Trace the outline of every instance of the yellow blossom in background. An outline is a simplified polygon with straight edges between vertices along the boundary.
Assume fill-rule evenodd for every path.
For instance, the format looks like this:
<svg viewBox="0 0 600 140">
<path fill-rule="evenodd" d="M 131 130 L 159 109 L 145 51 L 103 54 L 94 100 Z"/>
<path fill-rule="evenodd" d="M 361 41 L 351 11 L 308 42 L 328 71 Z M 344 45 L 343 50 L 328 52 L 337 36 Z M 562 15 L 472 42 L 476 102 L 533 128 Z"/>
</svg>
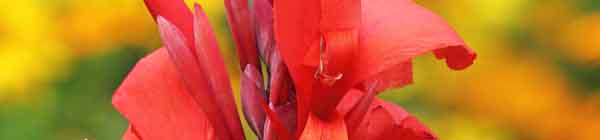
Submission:
<svg viewBox="0 0 600 140">
<path fill-rule="evenodd" d="M 25 100 L 31 96 L 38 96 L 35 94 L 44 94 L 44 90 L 51 79 L 60 78 L 66 68 L 68 63 L 71 59 L 69 50 L 58 40 L 58 34 L 55 34 L 54 29 L 55 24 L 51 20 L 50 9 L 43 4 L 41 0 L 21 0 L 19 1 L 0 1 L 0 5 L 10 5 L 0 8 L 0 19 L 3 19 L 0 23 L 0 63 L 0 98 L 0 102 L 19 100 Z"/>
<path fill-rule="evenodd" d="M 433 122 L 432 129 L 437 130 L 439 136 L 443 136 L 444 139 L 453 140 L 507 140 L 514 139 L 514 134 L 512 134 L 498 123 L 494 120 L 484 119 L 476 119 L 460 114 L 455 113 Z"/>
<path fill-rule="evenodd" d="M 537 60 L 534 58 L 519 58 L 509 57 L 507 58 L 495 60 L 488 63 L 480 63 L 479 71 L 463 81 L 464 85 L 460 88 L 464 89 L 461 96 L 455 104 L 462 107 L 467 111 L 483 115 L 496 120 L 502 120 L 512 126 L 526 131 L 537 132 L 530 134 L 537 137 L 544 136 L 552 136 L 558 138 L 568 138 L 574 135 L 574 131 L 562 130 L 569 127 L 569 122 L 576 114 L 571 110 L 576 109 L 574 101 L 569 95 L 569 91 L 565 81 L 557 72 L 552 70 L 543 60 Z"/>
<path fill-rule="evenodd" d="M 151 16 L 146 11 L 143 1 L 131 0 L 99 0 L 91 1 L 67 0 L 57 4 L 57 11 L 54 13 L 64 40 L 68 45 L 76 54 L 81 55 L 100 53 L 108 51 L 122 44 L 128 44 L 156 48 L 159 46 L 152 46 L 153 43 L 158 43 L 158 41 L 149 42 L 148 40 L 157 40 L 155 32 L 154 24 L 151 19 Z"/>
<path fill-rule="evenodd" d="M 531 2 L 520 0 L 504 0 L 500 1 L 484 0 L 455 0 L 449 1 L 427 0 L 417 2 L 422 3 L 427 7 L 438 13 L 454 27 L 465 38 L 464 34 L 493 35 L 490 31 L 504 30 L 507 25 L 511 24 L 515 24 L 523 19 L 523 13 Z M 473 47 L 483 47 L 485 46 L 480 46 L 470 45 Z M 471 32 L 476 30 L 479 32 Z"/>
<path fill-rule="evenodd" d="M 581 61 L 586 62 L 592 64 L 596 64 L 600 65 L 600 12 L 593 14 L 579 17 L 569 23 L 565 26 L 563 26 L 562 31 L 560 36 L 561 40 L 561 45 L 560 49 L 567 53 L 568 55 Z"/>
<path fill-rule="evenodd" d="M 591 131 L 597 130 L 600 120 L 592 112 L 598 112 L 600 109 L 580 109 L 587 105 L 581 103 L 578 98 L 574 97 L 575 91 L 570 87 L 569 83 L 551 59 L 540 57 L 540 52 L 529 52 L 516 49 L 526 47 L 551 47 L 546 45 L 551 44 L 565 50 L 574 58 L 582 57 L 590 59 L 599 56 L 596 50 L 600 48 L 596 43 L 599 31 L 594 31 L 599 22 L 597 17 L 589 16 L 573 21 L 569 21 L 574 13 L 571 5 L 560 5 L 571 2 L 555 0 L 538 3 L 515 0 L 501 1 L 478 1 L 460 0 L 458 1 L 444 1 L 443 7 L 434 7 L 436 11 L 447 14 L 450 22 L 473 48 L 478 52 L 478 58 L 473 66 L 465 71 L 456 73 L 450 72 L 444 67 L 442 62 L 424 65 L 426 59 L 428 64 L 435 60 L 430 58 L 424 59 L 417 59 L 417 64 L 415 68 L 415 83 L 418 87 L 431 91 L 428 95 L 431 99 L 430 103 L 442 106 L 453 106 L 457 111 L 472 115 L 460 120 L 496 120 L 489 122 L 491 128 L 473 127 L 461 129 L 476 132 L 486 132 L 478 129 L 495 129 L 499 131 L 510 128 L 517 134 L 526 133 L 526 135 L 509 135 L 503 139 L 562 139 L 587 140 L 595 137 Z M 532 42 L 537 41 L 542 42 L 542 46 L 527 46 L 518 42 L 511 42 L 511 35 L 515 34 L 513 29 L 528 28 L 532 29 L 537 40 L 524 40 Z M 457 135 L 462 135 L 462 131 L 440 133 L 440 137 L 453 137 Z M 568 41 L 578 47 L 560 44 L 561 37 Z M 437 5 L 439 1 L 423 2 Z M 559 29 L 564 27 L 564 31 L 560 34 Z M 462 125 L 470 126 L 469 121 Z M 466 136 L 459 139 L 472 139 Z"/>
<path fill-rule="evenodd" d="M 576 15 L 576 9 L 574 3 L 570 1 L 560 0 L 547 0 L 543 1 L 539 0 L 534 4 L 532 4 L 530 9 L 524 14 L 529 20 L 524 20 L 523 24 L 528 27 L 533 29 L 538 41 L 550 42 L 558 39 L 557 36 L 559 32 L 561 27 L 573 20 Z"/>
</svg>

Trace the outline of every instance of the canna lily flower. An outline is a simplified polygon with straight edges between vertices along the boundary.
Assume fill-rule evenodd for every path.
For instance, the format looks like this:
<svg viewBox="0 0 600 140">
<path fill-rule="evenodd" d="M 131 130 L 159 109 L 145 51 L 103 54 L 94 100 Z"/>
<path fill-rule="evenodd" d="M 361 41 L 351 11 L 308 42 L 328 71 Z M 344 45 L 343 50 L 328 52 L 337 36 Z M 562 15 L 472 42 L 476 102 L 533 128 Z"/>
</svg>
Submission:
<svg viewBox="0 0 600 140">
<path fill-rule="evenodd" d="M 301 1 L 283 0 L 254 0 L 253 9 L 245 0 L 225 0 L 229 22 L 237 48 L 242 74 L 240 88 L 243 114 L 254 133 L 262 140 L 381 140 L 385 139 L 428 140 L 437 139 L 430 130 L 399 106 L 376 98 L 377 93 L 389 88 L 404 86 L 412 82 L 412 59 L 417 55 L 433 51 L 438 59 L 444 59 L 449 67 L 456 70 L 464 69 L 473 63 L 476 55 L 442 19 L 410 0 L 305 0 Z M 200 6 L 196 4 L 192 13 L 182 0 L 145 0 L 146 5 L 157 24 L 164 47 L 155 51 L 141 60 L 129 74 L 113 96 L 113 105 L 131 124 L 122 138 L 128 140 L 201 139 L 236 140 L 245 140 L 225 66 L 214 34 Z M 262 74 L 261 63 L 266 65 L 266 78 Z"/>
</svg>

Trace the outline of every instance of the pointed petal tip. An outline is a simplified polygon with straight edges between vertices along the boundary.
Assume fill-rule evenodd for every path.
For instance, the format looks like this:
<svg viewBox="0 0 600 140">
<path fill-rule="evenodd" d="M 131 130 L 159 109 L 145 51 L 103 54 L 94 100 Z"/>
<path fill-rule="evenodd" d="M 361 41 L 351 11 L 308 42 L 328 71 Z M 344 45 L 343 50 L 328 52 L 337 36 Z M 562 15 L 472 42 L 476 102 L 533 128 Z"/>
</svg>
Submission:
<svg viewBox="0 0 600 140">
<path fill-rule="evenodd" d="M 202 7 L 199 3 L 195 2 L 194 1 L 193 7 L 194 13 L 192 14 L 197 14 L 201 13 L 204 14 L 203 8 Z"/>
<path fill-rule="evenodd" d="M 262 89 L 262 76 L 260 71 L 255 66 L 251 64 L 247 64 L 245 67 L 243 72 L 245 76 L 248 76 L 246 77 L 251 79 L 257 87 L 261 87 Z"/>
<path fill-rule="evenodd" d="M 184 37 L 182 32 L 174 25 L 167 19 L 165 17 L 158 15 L 156 18 L 158 28 L 162 42 L 165 46 L 166 47 L 170 49 L 174 47 L 186 47 L 185 37 Z"/>
</svg>

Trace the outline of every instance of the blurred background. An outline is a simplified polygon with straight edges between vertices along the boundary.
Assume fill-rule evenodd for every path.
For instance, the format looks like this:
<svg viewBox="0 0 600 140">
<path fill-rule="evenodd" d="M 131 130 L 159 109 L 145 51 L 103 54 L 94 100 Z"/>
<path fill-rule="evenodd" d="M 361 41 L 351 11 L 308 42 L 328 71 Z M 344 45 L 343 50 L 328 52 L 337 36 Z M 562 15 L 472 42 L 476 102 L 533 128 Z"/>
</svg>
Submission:
<svg viewBox="0 0 600 140">
<path fill-rule="evenodd" d="M 415 83 L 405 88 L 392 90 L 380 96 L 403 106 L 410 112 L 417 116 L 444 140 L 544 140 L 548 139 L 597 140 L 600 129 L 600 0 L 454 0 L 450 1 L 430 0 L 417 1 L 442 16 L 454 27 L 478 54 L 478 58 L 473 66 L 464 71 L 451 71 L 429 54 L 417 58 L 415 62 Z M 118 140 L 128 124 L 113 108 L 110 101 L 112 93 L 135 63 L 142 57 L 160 46 L 157 30 L 142 0 L 24 0 L 14 1 L 2 0 L 0 11 L 0 140 L 31 140 L 35 139 L 56 140 Z M 218 32 L 219 41 L 233 79 L 234 90 L 237 94 L 239 72 L 221 0 L 198 0 L 206 11 L 213 26 Z M 194 0 L 186 0 L 190 5 Z"/>
</svg>

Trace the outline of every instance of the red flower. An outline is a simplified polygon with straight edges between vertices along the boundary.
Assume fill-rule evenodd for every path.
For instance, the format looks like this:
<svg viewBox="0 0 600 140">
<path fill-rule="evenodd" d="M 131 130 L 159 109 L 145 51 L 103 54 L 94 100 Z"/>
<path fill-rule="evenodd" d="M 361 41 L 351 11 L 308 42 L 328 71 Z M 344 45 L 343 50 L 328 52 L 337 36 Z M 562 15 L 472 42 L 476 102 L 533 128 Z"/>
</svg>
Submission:
<svg viewBox="0 0 600 140">
<path fill-rule="evenodd" d="M 388 88 L 403 86 L 412 83 L 412 69 L 411 58 L 433 50 L 437 58 L 445 59 L 449 67 L 456 70 L 463 69 L 472 64 L 475 55 L 449 26 L 440 18 L 409 0 L 321 0 L 283 1 L 254 0 L 253 8 L 249 8 L 248 1 L 236 0 L 226 0 L 228 19 L 236 43 L 242 71 L 241 90 L 243 112 L 252 129 L 259 138 L 265 140 L 287 140 L 291 139 L 310 140 L 378 140 L 389 139 L 430 140 L 436 138 L 426 127 L 400 107 L 377 98 L 376 94 Z M 140 61 L 123 82 L 113 97 L 113 105 L 129 120 L 130 126 L 123 138 L 129 140 L 198 139 L 245 140 L 236 108 L 226 69 L 214 34 L 199 5 L 195 5 L 195 13 L 191 12 L 181 0 L 145 0 L 146 5 L 156 21 L 165 47 L 157 50 Z M 261 61 L 267 65 L 267 75 L 265 83 L 260 68 Z"/>
</svg>

